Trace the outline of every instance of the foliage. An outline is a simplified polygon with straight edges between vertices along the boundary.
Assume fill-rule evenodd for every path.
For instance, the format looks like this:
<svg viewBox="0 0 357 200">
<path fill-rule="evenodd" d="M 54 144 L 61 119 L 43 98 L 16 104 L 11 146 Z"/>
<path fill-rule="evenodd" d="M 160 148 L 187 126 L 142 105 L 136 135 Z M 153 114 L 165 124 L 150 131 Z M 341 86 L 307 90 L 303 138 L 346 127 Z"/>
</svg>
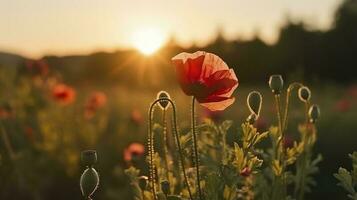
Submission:
<svg viewBox="0 0 357 200">
<path fill-rule="evenodd" d="M 345 189 L 348 193 L 347 197 L 348 196 L 351 199 L 356 200 L 357 198 L 357 152 L 354 152 L 348 156 L 352 159 L 352 170 L 350 171 L 342 167 L 339 168 L 338 173 L 336 173 L 334 174 L 335 178 L 339 181 L 338 185 Z"/>
</svg>

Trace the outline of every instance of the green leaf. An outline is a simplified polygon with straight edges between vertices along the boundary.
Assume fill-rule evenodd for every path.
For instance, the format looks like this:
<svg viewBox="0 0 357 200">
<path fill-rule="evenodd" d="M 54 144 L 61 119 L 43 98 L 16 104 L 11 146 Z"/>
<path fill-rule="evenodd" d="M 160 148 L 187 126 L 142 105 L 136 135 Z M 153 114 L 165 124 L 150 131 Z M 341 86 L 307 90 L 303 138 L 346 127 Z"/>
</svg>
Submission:
<svg viewBox="0 0 357 200">
<path fill-rule="evenodd" d="M 181 196 L 175 195 L 168 195 L 167 198 L 167 200 L 183 200 L 183 198 L 179 197 Z"/>
<path fill-rule="evenodd" d="M 337 173 L 334 174 L 335 178 L 339 180 L 339 184 L 338 185 L 342 187 L 351 194 L 355 194 L 355 191 L 352 184 L 352 178 L 349 172 L 344 168 L 340 167 Z"/>
</svg>

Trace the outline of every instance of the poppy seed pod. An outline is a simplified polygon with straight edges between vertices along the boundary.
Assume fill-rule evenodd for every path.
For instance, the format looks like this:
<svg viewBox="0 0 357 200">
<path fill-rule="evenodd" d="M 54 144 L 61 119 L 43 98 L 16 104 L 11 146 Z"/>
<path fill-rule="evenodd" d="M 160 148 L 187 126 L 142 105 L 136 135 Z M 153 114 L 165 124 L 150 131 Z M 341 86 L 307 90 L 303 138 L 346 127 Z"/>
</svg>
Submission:
<svg viewBox="0 0 357 200">
<path fill-rule="evenodd" d="M 83 173 L 80 179 L 80 188 L 83 196 L 86 198 L 90 199 L 90 198 L 96 190 L 98 188 L 99 182 L 99 176 L 95 169 L 91 167 L 88 167 Z"/>
<path fill-rule="evenodd" d="M 281 75 L 271 75 L 269 81 L 269 85 L 273 93 L 276 95 L 280 94 L 282 89 L 283 89 L 283 85 L 284 83 L 283 79 Z"/>
<path fill-rule="evenodd" d="M 81 153 L 81 159 L 82 163 L 86 166 L 90 166 L 94 165 L 97 161 L 97 154 L 95 150 L 86 150 Z"/>
<path fill-rule="evenodd" d="M 315 123 L 320 116 L 320 109 L 318 105 L 315 104 L 311 106 L 309 110 L 309 114 L 310 122 Z"/>
<path fill-rule="evenodd" d="M 301 87 L 300 87 L 298 91 L 298 95 L 300 100 L 304 102 L 306 102 L 310 100 L 311 96 L 311 92 L 309 88 L 305 86 Z"/>
<path fill-rule="evenodd" d="M 157 99 L 170 99 L 170 95 L 165 91 L 160 91 L 157 95 Z M 169 101 L 165 100 L 160 100 L 162 101 L 159 101 L 160 108 L 164 110 L 166 110 L 169 106 Z"/>
<path fill-rule="evenodd" d="M 166 180 L 163 181 L 159 184 L 161 184 L 161 188 L 162 192 L 166 195 L 168 195 L 170 191 L 170 183 Z"/>
<path fill-rule="evenodd" d="M 247 104 L 250 111 L 252 113 L 257 114 L 255 115 L 259 116 L 262 104 L 262 96 L 259 92 L 255 91 L 251 92 L 250 92 L 247 98 Z"/>
<path fill-rule="evenodd" d="M 148 177 L 146 176 L 140 176 L 138 181 L 139 183 L 139 187 L 142 189 L 140 190 L 145 190 L 147 186 L 148 181 Z"/>
<path fill-rule="evenodd" d="M 255 123 L 258 118 L 258 117 L 255 113 L 251 113 L 246 120 L 250 125 L 251 123 L 251 125 Z"/>
</svg>

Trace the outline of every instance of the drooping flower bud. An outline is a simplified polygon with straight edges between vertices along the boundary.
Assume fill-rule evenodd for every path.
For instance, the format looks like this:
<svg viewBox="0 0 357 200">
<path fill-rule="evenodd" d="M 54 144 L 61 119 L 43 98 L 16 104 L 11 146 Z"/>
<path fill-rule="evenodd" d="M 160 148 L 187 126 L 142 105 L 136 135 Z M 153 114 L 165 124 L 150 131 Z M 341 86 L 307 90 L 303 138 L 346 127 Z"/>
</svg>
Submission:
<svg viewBox="0 0 357 200">
<path fill-rule="evenodd" d="M 97 161 L 97 154 L 95 150 L 86 150 L 81 153 L 81 159 L 82 163 L 86 166 L 90 166 L 94 165 Z"/>
<path fill-rule="evenodd" d="M 163 193 L 167 196 L 170 192 L 170 183 L 166 180 L 165 180 L 161 182 L 161 189 Z"/>
<path fill-rule="evenodd" d="M 251 125 L 255 123 L 258 118 L 258 117 L 255 113 L 251 113 L 246 120 L 250 125 L 251 123 Z"/>
<path fill-rule="evenodd" d="M 83 173 L 81 176 L 80 181 L 80 188 L 83 195 L 86 199 L 90 199 L 90 198 L 96 190 L 98 188 L 99 182 L 99 176 L 96 170 L 92 167 L 97 161 L 97 154 L 95 150 L 86 150 L 81 153 L 81 159 L 83 163 L 87 168 Z"/>
<path fill-rule="evenodd" d="M 165 91 L 160 91 L 157 95 L 157 99 L 170 99 L 170 95 Z M 162 101 L 159 101 L 160 108 L 164 110 L 166 110 L 169 106 L 169 101 L 165 100 L 160 100 Z"/>
<path fill-rule="evenodd" d="M 300 100 L 304 102 L 306 102 L 310 100 L 311 96 L 311 92 L 309 88 L 305 86 L 301 87 L 300 87 L 298 91 L 298 95 Z"/>
<path fill-rule="evenodd" d="M 249 109 L 251 113 L 253 113 L 258 116 L 260 115 L 260 112 L 262 104 L 262 96 L 259 92 L 255 91 L 251 92 L 250 92 L 247 98 L 247 104 Z"/>
<path fill-rule="evenodd" d="M 145 190 L 147 186 L 148 182 L 148 177 L 146 176 L 140 176 L 138 181 L 139 183 L 139 187 L 142 189 L 140 190 Z"/>
<path fill-rule="evenodd" d="M 320 116 L 320 109 L 318 105 L 315 104 L 311 106 L 309 110 L 309 115 L 310 121 L 311 123 L 315 123 L 318 119 Z"/>
<path fill-rule="evenodd" d="M 282 89 L 283 89 L 284 82 L 282 76 L 280 75 L 271 75 L 269 81 L 269 85 L 272 91 L 275 95 L 279 95 L 280 94 Z"/>
<path fill-rule="evenodd" d="M 99 182 L 99 176 L 95 169 L 91 167 L 89 168 L 87 168 L 83 173 L 80 179 L 80 186 L 82 194 L 85 198 L 90 199 L 90 198 L 96 190 L 98 188 Z"/>
</svg>

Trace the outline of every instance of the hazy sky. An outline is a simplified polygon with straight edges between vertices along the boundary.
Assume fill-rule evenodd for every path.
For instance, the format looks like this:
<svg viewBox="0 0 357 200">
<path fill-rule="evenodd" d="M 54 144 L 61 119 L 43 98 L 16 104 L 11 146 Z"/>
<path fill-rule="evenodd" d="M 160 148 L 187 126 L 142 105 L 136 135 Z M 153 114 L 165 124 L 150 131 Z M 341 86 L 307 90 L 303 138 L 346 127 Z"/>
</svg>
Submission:
<svg viewBox="0 0 357 200">
<path fill-rule="evenodd" d="M 212 39 L 218 27 L 224 29 L 225 36 L 229 38 L 243 37 L 248 38 L 258 31 L 265 41 L 273 42 L 276 38 L 278 29 L 285 21 L 288 15 L 294 20 L 301 19 L 317 28 L 324 29 L 329 28 L 336 6 L 340 4 L 343 0 L 199 0 L 0 0 L 0 51 L 19 53 L 27 56 L 38 57 L 44 54 L 51 54 L 64 55 L 74 53 L 86 53 L 98 50 L 113 50 L 117 48 L 127 48 L 133 45 L 133 35 L 141 30 L 149 28 L 159 30 L 165 39 L 173 33 L 181 44 L 188 45 L 194 41 L 198 44 L 203 44 Z"/>
</svg>

